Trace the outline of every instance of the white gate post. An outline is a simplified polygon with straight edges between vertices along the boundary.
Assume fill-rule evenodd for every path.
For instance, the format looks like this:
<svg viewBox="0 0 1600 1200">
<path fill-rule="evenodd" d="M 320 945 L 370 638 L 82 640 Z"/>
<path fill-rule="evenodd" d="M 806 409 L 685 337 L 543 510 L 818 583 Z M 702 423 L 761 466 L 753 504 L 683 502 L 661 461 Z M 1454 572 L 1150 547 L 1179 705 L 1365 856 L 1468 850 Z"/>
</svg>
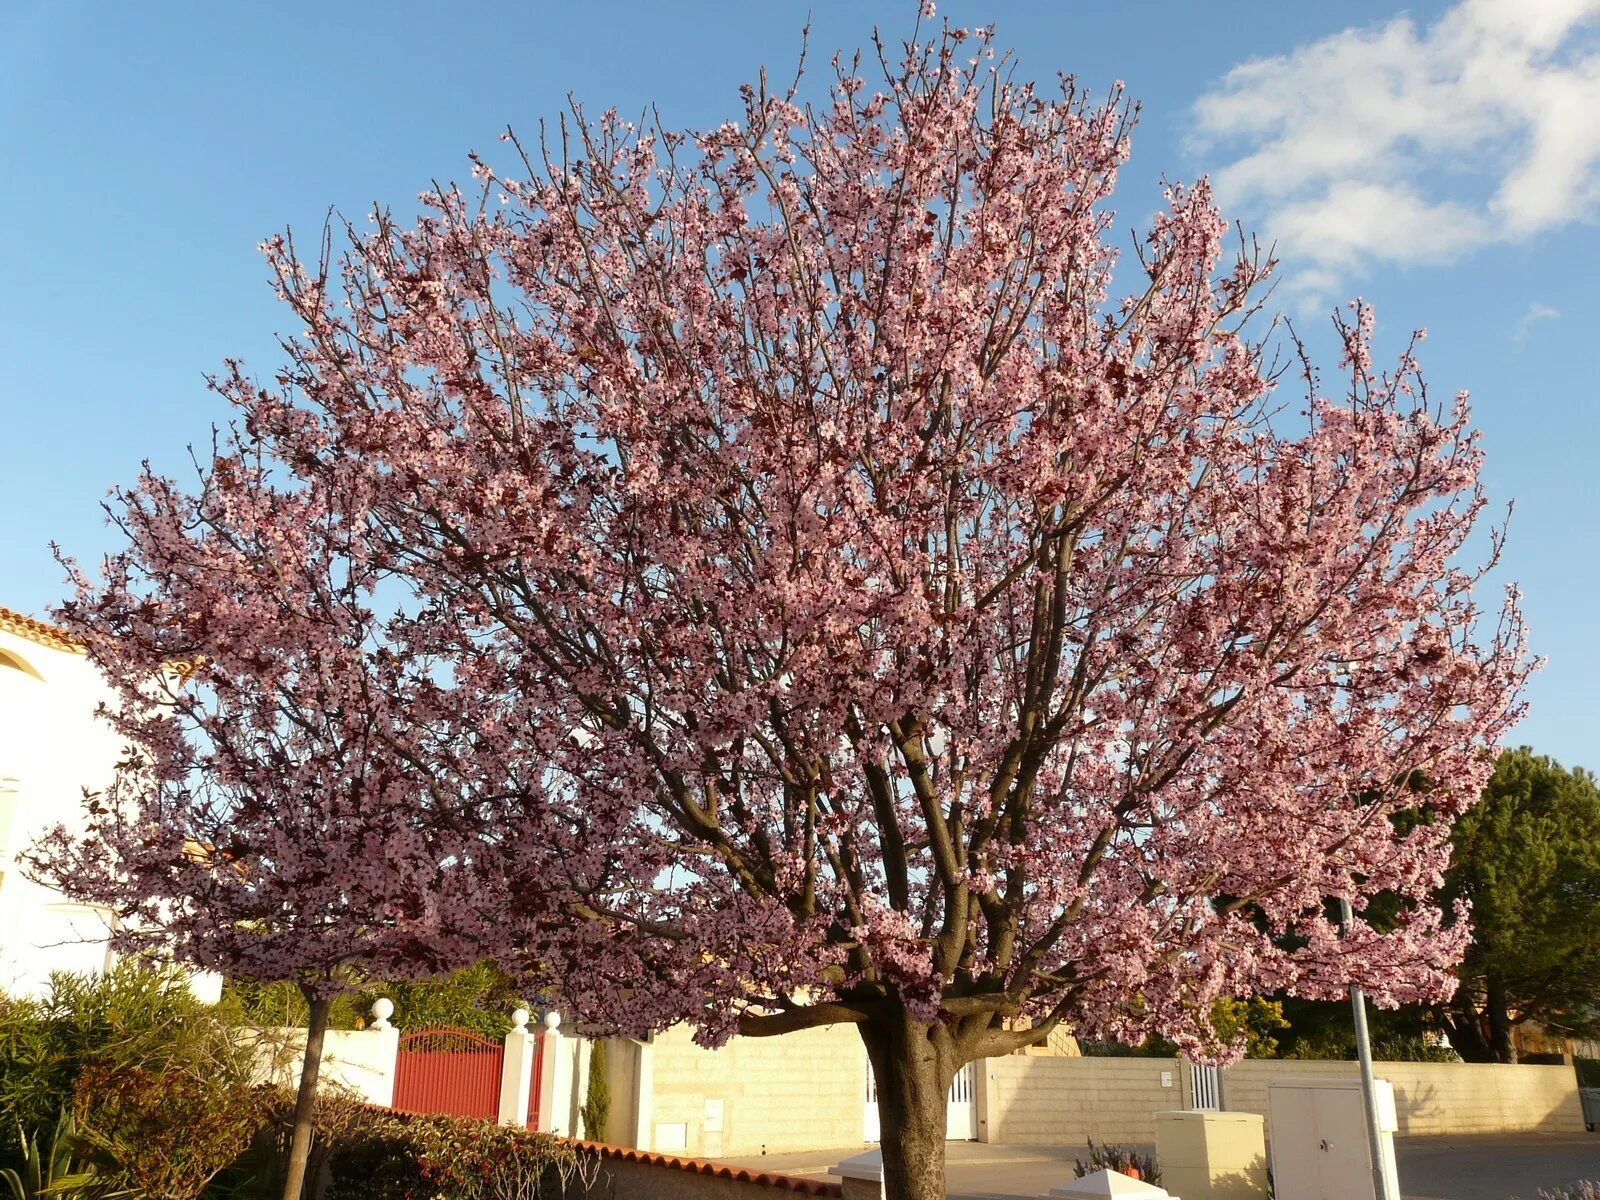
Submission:
<svg viewBox="0 0 1600 1200">
<path fill-rule="evenodd" d="M 540 1035 L 539 1071 L 538 1084 L 539 1094 L 537 1127 L 539 1131 L 566 1135 L 570 1133 L 568 1114 L 570 1095 L 571 1065 L 565 1053 L 564 1038 L 559 1028 L 561 1018 L 558 1012 L 549 1011 L 544 1018 L 544 1029 Z"/>
<path fill-rule="evenodd" d="M 654 1098 L 653 1065 L 654 1039 L 648 1036 L 634 1043 L 637 1049 L 636 1072 L 634 1079 L 635 1096 L 633 1146 L 642 1150 L 653 1150 L 653 1104 Z"/>
<path fill-rule="evenodd" d="M 398 1060 L 399 1032 L 388 1020 L 394 1011 L 393 1001 L 385 997 L 379 997 L 372 1005 L 370 1009 L 373 1020 L 369 1027 L 370 1036 L 384 1039 L 382 1053 L 373 1055 L 373 1068 L 379 1076 L 368 1094 L 371 1102 L 382 1107 L 393 1107 L 394 1093 Z"/>
<path fill-rule="evenodd" d="M 498 1113 L 499 1124 L 520 1127 L 527 1125 L 533 1084 L 532 1071 L 538 1045 L 536 1038 L 527 1028 L 529 1011 L 519 1007 L 512 1013 L 513 1029 L 506 1035 Z"/>
</svg>

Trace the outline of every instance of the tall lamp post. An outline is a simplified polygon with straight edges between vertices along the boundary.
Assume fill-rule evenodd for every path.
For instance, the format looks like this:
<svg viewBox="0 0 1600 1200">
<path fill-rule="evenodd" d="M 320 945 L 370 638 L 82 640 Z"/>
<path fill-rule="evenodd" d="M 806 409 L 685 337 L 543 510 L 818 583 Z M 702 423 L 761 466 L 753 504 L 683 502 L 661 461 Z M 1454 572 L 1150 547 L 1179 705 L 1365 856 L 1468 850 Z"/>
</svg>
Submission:
<svg viewBox="0 0 1600 1200">
<path fill-rule="evenodd" d="M 1375 1196 L 1376 1200 L 1400 1200 L 1390 1192 L 1388 1175 L 1385 1171 L 1369 1036 L 1363 992 L 1359 985 L 1351 982 L 1349 989 L 1356 1040 Z M 1339 903 L 1343 927 L 1347 932 L 1353 924 L 1353 912 L 1348 898 L 1341 895 Z"/>
</svg>

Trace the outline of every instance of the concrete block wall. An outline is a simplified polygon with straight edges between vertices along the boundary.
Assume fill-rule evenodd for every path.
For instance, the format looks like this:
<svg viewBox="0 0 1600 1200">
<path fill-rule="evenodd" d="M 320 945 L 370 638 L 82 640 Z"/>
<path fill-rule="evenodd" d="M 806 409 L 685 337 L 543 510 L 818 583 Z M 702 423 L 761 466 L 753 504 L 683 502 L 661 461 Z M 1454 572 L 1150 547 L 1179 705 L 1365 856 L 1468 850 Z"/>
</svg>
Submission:
<svg viewBox="0 0 1600 1200">
<path fill-rule="evenodd" d="M 650 1149 L 669 1154 L 714 1157 L 856 1145 L 863 1143 L 867 1062 L 861 1039 L 851 1024 L 812 1029 L 770 1038 L 735 1038 L 718 1050 L 708 1051 L 693 1044 L 690 1029 L 676 1026 L 659 1035 L 646 1051 L 651 1057 Z"/>
<path fill-rule="evenodd" d="M 1387 1062 L 1374 1063 L 1374 1075 L 1389 1080 L 1394 1089 L 1400 1136 L 1517 1132 L 1582 1132 L 1583 1125 L 1574 1072 L 1570 1066 Z M 1357 1077 L 1355 1062 L 1246 1060 L 1223 1072 L 1223 1103 L 1227 1109 L 1267 1115 L 1267 1088 L 1274 1079 Z"/>
<path fill-rule="evenodd" d="M 1088 1140 L 1151 1145 L 1155 1140 L 1154 1113 L 1183 1107 L 1183 1065 L 1177 1059 L 1007 1056 L 982 1062 L 979 1092 L 979 1140 L 993 1143 L 1082 1145 Z"/>
</svg>

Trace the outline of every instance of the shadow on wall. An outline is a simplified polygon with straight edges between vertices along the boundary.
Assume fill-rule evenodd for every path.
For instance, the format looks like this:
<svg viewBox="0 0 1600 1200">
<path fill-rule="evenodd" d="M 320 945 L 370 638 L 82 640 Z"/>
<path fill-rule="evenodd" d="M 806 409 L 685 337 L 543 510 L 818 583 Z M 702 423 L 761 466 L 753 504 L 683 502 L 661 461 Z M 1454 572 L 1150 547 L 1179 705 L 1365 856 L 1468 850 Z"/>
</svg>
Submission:
<svg viewBox="0 0 1600 1200">
<path fill-rule="evenodd" d="M 1206 1196 L 1213 1200 L 1270 1200 L 1273 1194 L 1270 1169 L 1264 1157 L 1248 1168 L 1217 1173 L 1210 1177 L 1208 1190 L 1190 1185 L 1186 1191 L 1178 1178 L 1165 1179 L 1163 1186 L 1175 1196 Z"/>
<path fill-rule="evenodd" d="M 1399 1136 L 1517 1132 L 1579 1132 L 1583 1128 L 1574 1072 L 1567 1066 L 1441 1063 L 1376 1062 L 1374 1074 L 1389 1081 L 1395 1091 Z M 1340 1061 L 1247 1060 L 1227 1069 L 1222 1076 L 1226 1107 L 1267 1116 L 1267 1087 L 1272 1081 L 1294 1079 L 1356 1079 L 1357 1063 Z"/>
</svg>

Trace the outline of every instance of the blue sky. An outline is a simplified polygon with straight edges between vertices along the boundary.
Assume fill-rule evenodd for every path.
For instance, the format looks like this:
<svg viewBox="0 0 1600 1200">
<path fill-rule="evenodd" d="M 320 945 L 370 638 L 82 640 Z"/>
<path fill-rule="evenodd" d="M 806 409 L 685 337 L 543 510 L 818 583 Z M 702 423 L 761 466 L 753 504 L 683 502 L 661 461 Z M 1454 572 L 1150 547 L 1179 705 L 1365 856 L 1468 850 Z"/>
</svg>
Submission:
<svg viewBox="0 0 1600 1200">
<path fill-rule="evenodd" d="M 403 210 L 431 179 L 464 178 L 467 150 L 495 153 L 505 124 L 530 132 L 573 91 L 592 106 L 636 112 L 653 100 L 671 124 L 704 127 L 736 115 L 736 88 L 765 62 L 780 74 L 792 66 L 808 9 L 818 66 L 836 49 L 864 46 L 875 22 L 895 37 L 910 29 L 914 2 L 721 3 L 331 3 L 122 5 L 14 0 L 0 14 L 0 604 L 41 615 L 63 590 L 49 541 L 91 561 L 114 543 L 97 506 L 108 486 L 132 477 L 144 457 L 174 472 L 225 412 L 201 378 L 231 354 L 270 374 L 284 317 L 269 294 L 255 244 L 286 225 L 311 232 L 331 206 L 356 217 L 376 200 Z M 1277 300 L 1303 323 L 1354 293 L 1377 304 L 1381 344 L 1396 351 L 1412 327 L 1428 326 L 1423 364 L 1440 395 L 1470 387 L 1488 451 L 1491 500 L 1517 503 L 1502 579 L 1521 582 L 1538 652 L 1549 656 L 1519 738 L 1567 762 L 1599 767 L 1600 411 L 1593 360 L 1600 324 L 1600 0 L 1466 0 L 1454 5 L 1125 2 L 1121 4 L 952 2 L 940 14 L 971 25 L 993 21 L 1031 78 L 1069 71 L 1098 91 L 1121 78 L 1145 110 L 1116 204 L 1126 228 L 1155 208 L 1159 177 L 1214 176 L 1230 213 L 1281 245 L 1286 263 Z"/>
</svg>

